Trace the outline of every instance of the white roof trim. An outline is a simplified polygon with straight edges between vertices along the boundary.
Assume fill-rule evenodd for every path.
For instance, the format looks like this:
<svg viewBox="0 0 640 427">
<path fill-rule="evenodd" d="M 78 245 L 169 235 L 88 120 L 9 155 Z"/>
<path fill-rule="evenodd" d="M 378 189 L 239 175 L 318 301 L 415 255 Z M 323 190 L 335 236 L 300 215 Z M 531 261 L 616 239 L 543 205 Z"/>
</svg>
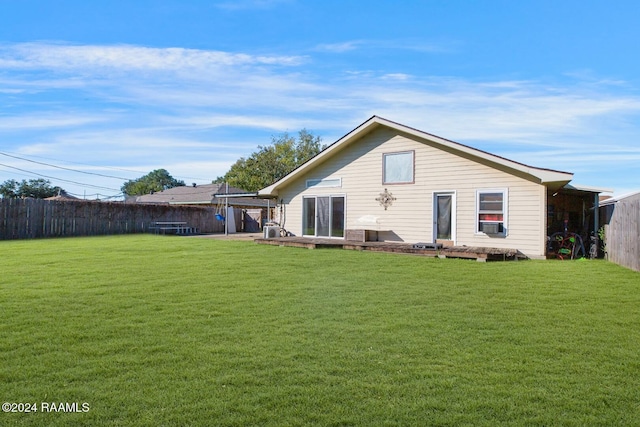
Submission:
<svg viewBox="0 0 640 427">
<path fill-rule="evenodd" d="M 614 190 L 612 189 L 600 187 L 586 186 L 578 184 L 570 183 L 572 184 L 568 184 L 563 188 L 569 189 L 587 192 L 598 193 L 613 193 Z"/>
<path fill-rule="evenodd" d="M 612 197 L 602 201 L 602 202 L 598 205 L 603 206 L 616 203 L 624 199 L 635 196 L 640 194 L 640 191 L 632 191 L 634 192 L 625 193 L 618 196 Z"/>
<path fill-rule="evenodd" d="M 235 198 L 244 197 L 248 198 L 251 197 L 255 197 L 259 194 L 254 192 L 255 193 L 221 193 L 215 194 L 214 193 L 213 198 Z"/>
<path fill-rule="evenodd" d="M 377 116 L 374 116 L 338 140 L 314 157 L 275 183 L 260 190 L 258 194 L 262 196 L 276 195 L 279 188 L 311 169 L 317 164 L 332 156 L 345 147 L 365 134 L 380 126 L 384 126 L 405 133 L 412 135 L 419 139 L 428 140 L 442 146 L 513 170 L 530 176 L 538 180 L 541 184 L 548 183 L 558 183 L 562 185 L 568 183 L 573 177 L 572 173 L 530 166 L 495 155 L 403 125 Z"/>
</svg>

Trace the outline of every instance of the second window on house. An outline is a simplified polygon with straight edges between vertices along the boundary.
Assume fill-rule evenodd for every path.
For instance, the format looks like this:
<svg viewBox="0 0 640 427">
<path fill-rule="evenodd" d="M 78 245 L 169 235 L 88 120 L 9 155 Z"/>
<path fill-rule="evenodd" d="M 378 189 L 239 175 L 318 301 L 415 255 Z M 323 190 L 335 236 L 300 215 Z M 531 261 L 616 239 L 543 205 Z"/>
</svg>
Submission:
<svg viewBox="0 0 640 427">
<path fill-rule="evenodd" d="M 507 190 L 477 190 L 477 232 L 492 235 L 506 236 L 507 232 Z"/>
<path fill-rule="evenodd" d="M 407 151 L 405 152 L 399 152 L 383 154 L 383 184 L 393 184 L 414 183 L 414 151 Z"/>
</svg>

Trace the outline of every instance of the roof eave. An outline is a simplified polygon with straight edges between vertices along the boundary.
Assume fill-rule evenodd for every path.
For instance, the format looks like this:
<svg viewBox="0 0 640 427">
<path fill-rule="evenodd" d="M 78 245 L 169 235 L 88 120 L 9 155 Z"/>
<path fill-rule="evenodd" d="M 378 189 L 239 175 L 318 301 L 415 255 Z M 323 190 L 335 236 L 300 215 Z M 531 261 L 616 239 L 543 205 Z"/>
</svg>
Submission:
<svg viewBox="0 0 640 427">
<path fill-rule="evenodd" d="M 278 194 L 278 189 L 305 172 L 316 164 L 321 162 L 325 159 L 332 156 L 335 152 L 339 151 L 347 145 L 361 136 L 373 130 L 376 126 L 376 124 L 380 124 L 382 119 L 376 116 L 372 117 L 339 139 L 327 147 L 315 156 L 273 184 L 258 191 L 258 195 L 262 197 L 276 197 Z"/>
<path fill-rule="evenodd" d="M 599 187 L 588 186 L 577 184 L 571 183 L 573 184 L 568 184 L 567 183 L 566 188 L 573 190 L 585 192 L 596 193 L 613 193 L 614 191 L 615 190 L 609 188 Z"/>
</svg>

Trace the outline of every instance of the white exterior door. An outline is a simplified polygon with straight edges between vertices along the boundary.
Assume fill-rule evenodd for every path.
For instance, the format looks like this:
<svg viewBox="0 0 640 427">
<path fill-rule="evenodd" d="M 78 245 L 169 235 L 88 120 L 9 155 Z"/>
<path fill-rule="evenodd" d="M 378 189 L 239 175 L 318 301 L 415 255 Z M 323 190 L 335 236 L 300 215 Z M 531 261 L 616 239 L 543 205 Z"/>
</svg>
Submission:
<svg viewBox="0 0 640 427">
<path fill-rule="evenodd" d="M 433 202 L 434 210 L 433 214 L 434 224 L 433 234 L 435 238 L 434 240 L 447 242 L 449 241 L 455 244 L 455 193 L 453 192 L 440 192 L 438 193 L 434 193 L 434 198 Z"/>
</svg>

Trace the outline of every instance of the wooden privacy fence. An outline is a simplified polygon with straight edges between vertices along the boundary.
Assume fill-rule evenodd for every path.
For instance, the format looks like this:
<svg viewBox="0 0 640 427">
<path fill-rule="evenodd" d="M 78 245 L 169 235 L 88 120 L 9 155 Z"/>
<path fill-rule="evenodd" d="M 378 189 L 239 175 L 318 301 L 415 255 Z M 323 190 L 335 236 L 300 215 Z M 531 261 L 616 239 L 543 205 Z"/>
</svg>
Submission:
<svg viewBox="0 0 640 427">
<path fill-rule="evenodd" d="M 604 206 L 601 210 L 601 218 L 604 222 L 607 259 L 615 263 L 640 272 L 640 193 L 630 197 L 621 199 L 615 203 Z"/>
<path fill-rule="evenodd" d="M 141 204 L 128 204 L 120 202 L 107 202 L 78 200 L 69 201 L 34 199 L 0 199 L 0 240 L 51 237 L 104 235 L 149 232 L 149 226 L 155 221 L 182 221 L 195 228 L 201 233 L 224 232 L 224 223 L 215 219 L 215 207 L 180 206 Z"/>
</svg>

